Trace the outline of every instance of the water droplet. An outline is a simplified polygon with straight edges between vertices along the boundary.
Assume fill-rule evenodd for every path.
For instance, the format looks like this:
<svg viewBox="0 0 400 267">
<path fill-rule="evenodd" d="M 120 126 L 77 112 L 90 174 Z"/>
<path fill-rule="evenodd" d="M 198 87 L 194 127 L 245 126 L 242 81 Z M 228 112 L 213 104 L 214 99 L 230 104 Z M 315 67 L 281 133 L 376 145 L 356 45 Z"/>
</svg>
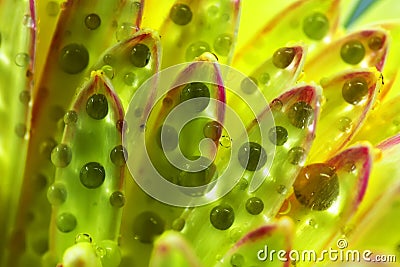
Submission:
<svg viewBox="0 0 400 267">
<path fill-rule="evenodd" d="M 257 143 L 253 142 L 249 142 L 242 145 L 238 153 L 238 159 L 242 167 L 250 171 L 253 171 L 258 170 L 264 166 L 267 160 L 267 155 L 264 148 L 260 145 Z"/>
<path fill-rule="evenodd" d="M 27 105 L 29 104 L 31 97 L 31 95 L 29 91 L 25 90 L 23 92 L 22 90 L 20 94 L 19 95 L 19 99 L 22 104 Z"/>
<path fill-rule="evenodd" d="M 196 98 L 202 98 L 191 104 L 191 108 L 193 108 L 196 112 L 200 112 L 207 108 L 208 104 L 209 104 L 210 92 L 209 88 L 204 83 L 198 82 L 194 82 L 187 84 L 182 90 L 180 96 L 180 101 L 183 102 L 187 100 L 193 99 Z"/>
<path fill-rule="evenodd" d="M 287 187 L 284 185 L 280 185 L 277 187 L 277 191 L 279 194 L 286 195 L 288 190 L 287 191 Z"/>
<path fill-rule="evenodd" d="M 343 169 L 344 170 L 350 173 L 350 172 L 354 172 L 357 168 L 357 167 L 354 161 L 349 160 L 349 161 L 344 164 Z"/>
<path fill-rule="evenodd" d="M 103 119 L 108 113 L 108 102 L 106 97 L 102 94 L 95 94 L 91 96 L 90 96 L 87 102 L 86 106 L 86 110 L 89 116 L 97 120 Z"/>
<path fill-rule="evenodd" d="M 54 1 L 49 1 L 46 6 L 46 11 L 49 16 L 56 16 L 58 13 L 60 8 L 58 3 Z"/>
<path fill-rule="evenodd" d="M 70 124 L 74 124 L 76 123 L 78 119 L 78 114 L 73 110 L 71 110 L 67 112 L 64 117 L 64 123 L 68 125 Z"/>
<path fill-rule="evenodd" d="M 261 84 L 265 85 L 263 86 L 268 86 L 270 83 L 270 75 L 267 73 L 262 73 L 260 76 L 259 80 Z"/>
<path fill-rule="evenodd" d="M 124 83 L 129 86 L 136 86 L 137 81 L 138 81 L 135 73 L 131 72 L 129 72 L 124 75 Z"/>
<path fill-rule="evenodd" d="M 352 120 L 350 118 L 346 117 L 341 117 L 340 119 L 339 117 L 338 124 L 338 129 L 343 132 L 349 132 L 351 130 L 352 126 Z"/>
<path fill-rule="evenodd" d="M 296 199 L 303 205 L 314 210 L 327 210 L 337 198 L 339 194 L 339 181 L 336 172 L 329 166 L 322 163 L 309 165 L 303 168 L 298 175 L 293 185 Z"/>
<path fill-rule="evenodd" d="M 268 135 L 270 141 L 277 146 L 281 146 L 287 142 L 288 138 L 288 134 L 287 129 L 281 126 L 277 126 L 270 129 Z"/>
<path fill-rule="evenodd" d="M 131 23 L 122 23 L 116 32 L 116 38 L 118 42 L 125 40 L 131 37 L 136 30 L 136 27 Z"/>
<path fill-rule="evenodd" d="M 103 166 L 96 162 L 91 162 L 86 164 L 81 168 L 80 173 L 80 180 L 81 182 L 86 188 L 93 189 L 97 188 L 102 185 L 105 179 L 105 171 Z"/>
<path fill-rule="evenodd" d="M 80 233 L 76 235 L 75 240 L 75 244 L 84 242 L 87 243 L 92 243 L 92 237 L 87 233 Z"/>
<path fill-rule="evenodd" d="M 253 215 L 255 215 L 259 214 L 263 211 L 264 207 L 264 203 L 263 202 L 260 198 L 256 197 L 251 197 L 253 198 L 249 198 L 246 203 L 246 208 L 247 212 Z"/>
<path fill-rule="evenodd" d="M 304 129 L 306 127 L 312 122 L 313 118 L 313 109 L 308 103 L 301 101 L 295 103 L 289 108 L 288 113 L 288 117 L 292 125 L 298 128 Z"/>
<path fill-rule="evenodd" d="M 219 122 L 215 121 L 211 121 L 211 122 L 206 123 L 203 128 L 203 133 L 206 138 L 209 138 L 215 141 L 219 140 L 221 136 L 223 127 Z"/>
<path fill-rule="evenodd" d="M 125 196 L 122 192 L 118 191 L 116 191 L 112 193 L 110 197 L 110 204 L 115 207 L 120 208 L 124 206 L 125 202 Z"/>
<path fill-rule="evenodd" d="M 274 99 L 271 103 L 270 108 L 272 109 L 270 110 L 277 111 L 281 111 L 283 107 L 283 105 L 282 101 L 278 99 Z"/>
<path fill-rule="evenodd" d="M 98 248 L 97 255 L 101 257 L 102 266 L 120 266 L 121 260 L 121 252 L 119 247 L 118 246 L 117 242 L 110 240 L 103 240 L 98 243 Z"/>
<path fill-rule="evenodd" d="M 313 40 L 320 40 L 324 37 L 325 37 L 329 30 L 329 21 L 327 17 L 323 14 L 319 12 L 316 12 L 306 17 L 305 18 L 303 22 L 303 31 L 307 37 Z"/>
<path fill-rule="evenodd" d="M 27 27 L 33 27 L 34 25 L 34 23 L 31 17 L 32 16 L 27 15 L 24 15 L 23 20 L 23 25 Z"/>
<path fill-rule="evenodd" d="M 244 264 L 245 260 L 243 256 L 244 255 L 242 255 L 238 253 L 234 253 L 231 257 L 230 262 L 232 266 L 233 267 L 242 267 Z"/>
<path fill-rule="evenodd" d="M 114 75 L 114 71 L 113 67 L 109 65 L 106 65 L 101 68 L 104 73 L 109 79 L 113 79 L 115 74 Z"/>
<path fill-rule="evenodd" d="M 349 103 L 354 105 L 360 102 L 368 93 L 368 83 L 365 78 L 361 77 L 355 77 L 345 82 L 342 88 L 342 95 L 345 101 Z"/>
<path fill-rule="evenodd" d="M 222 56 L 228 56 L 231 50 L 233 42 L 232 36 L 227 34 L 222 34 L 215 39 L 214 45 L 214 49 L 216 53 Z"/>
<path fill-rule="evenodd" d="M 130 61 L 134 66 L 138 68 L 142 68 L 146 66 L 149 62 L 150 61 L 151 53 L 149 48 L 147 45 L 139 43 L 140 44 L 136 44 L 132 49 L 130 55 Z"/>
<path fill-rule="evenodd" d="M 234 221 L 235 217 L 234 211 L 232 207 L 229 205 L 225 204 L 221 204 L 213 208 L 210 213 L 210 221 L 213 226 L 217 229 L 221 230 L 225 230 L 231 227 Z"/>
<path fill-rule="evenodd" d="M 236 243 L 243 235 L 243 231 L 238 227 L 233 227 L 235 228 L 231 229 L 229 237 L 232 243 Z"/>
<path fill-rule="evenodd" d="M 58 230 L 64 233 L 67 233 L 72 231 L 76 228 L 77 224 L 77 222 L 75 217 L 73 214 L 66 212 L 58 215 L 56 219 L 56 223 Z"/>
<path fill-rule="evenodd" d="M 244 190 L 248 187 L 249 183 L 248 182 L 245 178 L 241 178 L 238 183 L 237 186 L 238 189 L 243 191 Z"/>
<path fill-rule="evenodd" d="M 230 137 L 226 135 L 225 135 L 221 136 L 221 137 L 219 141 L 220 145 L 225 148 L 230 148 L 231 146 L 232 141 Z"/>
<path fill-rule="evenodd" d="M 100 258 L 104 257 L 106 254 L 106 250 L 102 247 L 98 246 L 96 249 L 96 255 Z"/>
<path fill-rule="evenodd" d="M 75 74 L 79 73 L 84 70 L 87 66 L 89 62 L 89 55 L 88 51 L 85 46 L 76 43 L 72 43 L 63 47 L 60 53 L 59 62 L 61 69 L 65 72 L 69 74 Z"/>
<path fill-rule="evenodd" d="M 122 145 L 118 145 L 111 150 L 110 154 L 110 158 L 113 163 L 117 166 L 120 167 L 124 165 L 128 156 L 128 152 L 127 151 Z"/>
<path fill-rule="evenodd" d="M 187 61 L 191 61 L 203 54 L 203 53 L 212 51 L 211 50 L 209 44 L 206 42 L 201 41 L 193 43 L 187 48 L 186 53 L 186 57 L 185 57 Z"/>
<path fill-rule="evenodd" d="M 98 28 L 100 26 L 101 22 L 101 21 L 100 17 L 96 14 L 92 13 L 92 14 L 87 15 L 85 19 L 85 23 L 86 27 L 90 30 L 94 30 Z"/>
<path fill-rule="evenodd" d="M 348 41 L 342 45 L 340 53 L 341 57 L 343 60 L 345 62 L 352 65 L 355 65 L 361 62 L 365 55 L 365 49 L 363 45 L 360 41 L 356 40 L 350 40 Z"/>
<path fill-rule="evenodd" d="M 22 123 L 18 123 L 15 127 L 15 132 L 18 137 L 23 138 L 24 138 L 26 133 L 27 129 L 26 125 Z"/>
<path fill-rule="evenodd" d="M 30 61 L 29 55 L 26 53 L 18 53 L 15 58 L 15 61 L 16 65 L 20 67 L 24 67 L 28 65 Z"/>
<path fill-rule="evenodd" d="M 113 65 L 115 62 L 114 56 L 110 54 L 106 54 L 105 56 L 104 54 L 103 61 L 106 65 Z"/>
<path fill-rule="evenodd" d="M 318 224 L 316 223 L 314 219 L 309 219 L 308 221 L 308 225 L 314 228 L 318 228 Z"/>
<path fill-rule="evenodd" d="M 176 4 L 171 8 L 169 16 L 170 18 L 175 24 L 183 26 L 183 25 L 187 25 L 192 19 L 193 14 L 189 6 L 188 5 L 177 3 L 179 4 Z"/>
<path fill-rule="evenodd" d="M 376 51 L 380 50 L 383 46 L 384 42 L 383 38 L 379 36 L 371 36 L 368 41 L 368 45 L 371 50 Z"/>
<path fill-rule="evenodd" d="M 282 47 L 284 48 L 279 48 L 278 50 L 274 52 L 272 60 L 274 66 L 278 68 L 283 69 L 287 68 L 292 62 L 295 56 L 295 52 L 294 48 L 288 47 Z"/>
<path fill-rule="evenodd" d="M 185 224 L 185 220 L 182 218 L 178 218 L 174 220 L 172 224 L 172 229 L 176 231 L 180 231 L 184 228 Z"/>
<path fill-rule="evenodd" d="M 305 160 L 306 156 L 306 152 L 304 148 L 300 147 L 294 147 L 290 149 L 288 153 L 288 160 L 291 164 L 296 165 L 303 164 Z"/>
<path fill-rule="evenodd" d="M 50 204 L 56 206 L 61 204 L 64 203 L 67 197 L 67 192 L 64 184 L 60 183 L 53 183 L 48 189 L 47 194 L 47 198 Z"/>
<path fill-rule="evenodd" d="M 72 152 L 70 148 L 70 147 L 65 144 L 59 144 L 52 150 L 51 155 L 51 160 L 53 164 L 57 167 L 62 168 L 68 166 L 71 161 L 72 157 Z"/>
<path fill-rule="evenodd" d="M 159 235 L 163 233 L 165 225 L 164 220 L 157 214 L 151 211 L 145 211 L 138 215 L 135 219 L 133 226 L 133 232 L 136 240 L 138 240 L 143 243 L 152 243 L 154 238 Z"/>
</svg>

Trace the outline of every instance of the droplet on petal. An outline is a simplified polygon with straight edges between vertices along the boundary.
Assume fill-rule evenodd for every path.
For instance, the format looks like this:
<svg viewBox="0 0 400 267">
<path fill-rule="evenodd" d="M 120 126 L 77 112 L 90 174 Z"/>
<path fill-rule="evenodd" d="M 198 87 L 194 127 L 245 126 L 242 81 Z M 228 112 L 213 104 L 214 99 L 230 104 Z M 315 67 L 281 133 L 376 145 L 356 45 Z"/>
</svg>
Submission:
<svg viewBox="0 0 400 267">
<path fill-rule="evenodd" d="M 145 67 L 149 62 L 150 61 L 151 53 L 149 48 L 147 45 L 138 43 L 134 46 L 131 51 L 130 58 L 131 63 L 136 67 L 141 68 Z"/>
<path fill-rule="evenodd" d="M 253 215 L 255 215 L 259 214 L 263 211 L 264 207 L 264 203 L 263 202 L 260 198 L 256 197 L 251 197 L 253 198 L 248 199 L 246 203 L 246 208 L 247 212 Z"/>
<path fill-rule="evenodd" d="M 171 9 L 169 16 L 170 18 L 175 24 L 183 26 L 183 25 L 187 25 L 192 19 L 193 14 L 189 6 L 184 4 L 175 4 Z"/>
<path fill-rule="evenodd" d="M 191 61 L 203 54 L 203 53 L 212 51 L 211 50 L 210 47 L 208 43 L 203 41 L 201 41 L 193 43 L 187 48 L 186 53 L 186 57 L 185 57 L 187 61 Z"/>
<path fill-rule="evenodd" d="M 80 180 L 81 182 L 86 188 L 93 189 L 97 188 L 102 185 L 105 179 L 105 171 L 103 166 L 96 162 L 91 162 L 86 164 L 81 168 L 80 173 Z"/>
<path fill-rule="evenodd" d="M 108 113 L 108 103 L 106 97 L 102 94 L 95 94 L 90 97 L 89 98 L 86 105 L 86 110 L 89 116 L 97 120 L 103 119 Z"/>
<path fill-rule="evenodd" d="M 286 143 L 286 142 L 288 139 L 288 132 L 285 127 L 279 126 L 277 126 L 270 129 L 268 135 L 270 141 L 277 146 L 281 146 Z"/>
<path fill-rule="evenodd" d="M 289 109 L 288 113 L 288 117 L 290 121 L 295 127 L 300 128 L 302 129 L 306 127 L 312 122 L 313 116 L 313 109 L 308 103 L 301 101 L 294 103 Z"/>
<path fill-rule="evenodd" d="M 101 20 L 99 16 L 98 15 L 93 13 L 86 16 L 85 20 L 85 24 L 88 29 L 93 30 L 97 29 L 100 25 L 101 24 Z"/>
<path fill-rule="evenodd" d="M 360 41 L 356 40 L 350 40 L 342 45 L 340 53 L 342 59 L 347 63 L 353 65 L 355 65 L 362 61 L 365 55 L 365 49 L 363 45 Z"/>
<path fill-rule="evenodd" d="M 52 150 L 51 155 L 51 160 L 53 164 L 57 167 L 62 168 L 68 166 L 71 161 L 72 157 L 72 152 L 70 147 L 64 144 L 59 144 Z"/>
<path fill-rule="evenodd" d="M 59 59 L 59 65 L 63 71 L 69 74 L 75 74 L 79 73 L 84 70 L 87 66 L 89 62 L 89 54 L 85 46 L 75 43 L 71 43 L 73 44 L 69 44 L 62 48 Z"/>
<path fill-rule="evenodd" d="M 296 54 L 294 48 L 290 47 L 284 47 L 279 49 L 273 54 L 272 63 L 278 68 L 283 69 L 287 68 L 292 62 Z"/>
<path fill-rule="evenodd" d="M 233 208 L 229 205 L 225 204 L 221 204 L 213 208 L 210 213 L 210 221 L 213 226 L 217 229 L 221 230 L 225 230 L 231 227 L 234 221 L 235 217 Z"/>
<path fill-rule="evenodd" d="M 329 30 L 329 21 L 327 17 L 323 14 L 319 12 L 316 12 L 306 17 L 303 22 L 303 31 L 307 37 L 308 37 L 313 40 L 320 40 L 324 37 L 325 37 Z"/>
<path fill-rule="evenodd" d="M 361 101 L 368 93 L 368 83 L 365 78 L 361 77 L 355 77 L 345 82 L 342 88 L 342 95 L 346 102 L 347 102 L 354 105 Z"/>
<path fill-rule="evenodd" d="M 267 155 L 264 148 L 259 144 L 254 142 L 250 142 L 242 145 L 240 149 L 239 148 L 238 157 L 239 161 L 243 168 L 244 168 L 250 171 L 254 171 L 259 169 L 264 166 L 267 160 Z"/>
<path fill-rule="evenodd" d="M 77 221 L 74 215 L 70 213 L 66 212 L 57 216 L 56 223 L 58 230 L 64 233 L 67 233 L 72 231 L 75 229 L 77 225 Z"/>
</svg>

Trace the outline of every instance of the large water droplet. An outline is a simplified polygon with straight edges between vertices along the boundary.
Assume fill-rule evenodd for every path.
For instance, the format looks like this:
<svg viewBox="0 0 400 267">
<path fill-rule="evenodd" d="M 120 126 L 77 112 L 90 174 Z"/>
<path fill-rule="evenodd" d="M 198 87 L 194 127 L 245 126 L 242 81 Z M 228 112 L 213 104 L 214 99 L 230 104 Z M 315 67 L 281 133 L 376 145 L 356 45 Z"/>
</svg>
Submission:
<svg viewBox="0 0 400 267">
<path fill-rule="evenodd" d="M 235 217 L 234 211 L 232 207 L 229 205 L 225 204 L 221 204 L 213 208 L 210 213 L 210 221 L 213 226 L 217 229 L 221 230 L 225 230 L 231 227 L 234 221 Z"/>
<path fill-rule="evenodd" d="M 72 152 L 70 148 L 70 147 L 65 144 L 59 144 L 52 150 L 51 155 L 51 160 L 52 162 L 55 166 L 60 168 L 68 166 L 71 161 L 72 157 Z"/>
<path fill-rule="evenodd" d="M 70 213 L 66 212 L 58 215 L 56 219 L 56 223 L 58 230 L 64 233 L 67 233 L 72 231 L 76 228 L 77 224 L 77 221 L 74 215 Z"/>
<path fill-rule="evenodd" d="M 96 162 L 91 162 L 86 164 L 81 168 L 80 173 L 80 180 L 81 182 L 86 188 L 93 189 L 97 188 L 102 185 L 105 179 L 105 171 L 103 166 Z"/>
</svg>

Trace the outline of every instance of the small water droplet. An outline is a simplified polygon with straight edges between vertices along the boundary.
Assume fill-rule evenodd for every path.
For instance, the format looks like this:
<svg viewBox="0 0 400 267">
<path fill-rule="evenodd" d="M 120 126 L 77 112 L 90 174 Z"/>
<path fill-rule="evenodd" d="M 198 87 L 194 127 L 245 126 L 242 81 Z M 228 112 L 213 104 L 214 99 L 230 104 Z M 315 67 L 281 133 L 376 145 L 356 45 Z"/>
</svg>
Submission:
<svg viewBox="0 0 400 267">
<path fill-rule="evenodd" d="M 65 202 L 65 201 L 67 197 L 67 192 L 64 184 L 62 183 L 53 183 L 49 188 L 47 192 L 47 198 L 50 204 L 53 205 L 59 205 Z"/>
<path fill-rule="evenodd" d="M 64 233 L 67 233 L 72 231 L 76 228 L 77 224 L 77 222 L 76 217 L 72 214 L 68 212 L 64 212 L 64 213 L 59 214 L 56 219 L 56 223 L 58 230 Z"/>
<path fill-rule="evenodd" d="M 124 83 L 129 86 L 136 86 L 136 84 L 138 81 L 135 73 L 131 72 L 129 72 L 124 75 Z"/>
<path fill-rule="evenodd" d="M 69 146 L 68 146 L 64 144 L 59 144 L 52 150 L 51 155 L 51 160 L 52 162 L 55 166 L 60 168 L 68 166 L 71 161 L 72 157 L 72 152 Z"/>
<path fill-rule="evenodd" d="M 278 99 L 274 99 L 271 104 L 270 106 L 271 110 L 276 111 L 281 111 L 283 106 L 283 105 L 282 101 Z"/>
<path fill-rule="evenodd" d="M 120 208 L 124 206 L 125 202 L 125 196 L 122 192 L 118 191 L 116 191 L 112 193 L 110 197 L 110 204 L 115 207 Z"/>
<path fill-rule="evenodd" d="M 30 60 L 29 55 L 26 53 L 18 53 L 15 58 L 15 62 L 17 66 L 22 67 L 24 67 L 28 65 Z"/>
<path fill-rule="evenodd" d="M 24 138 L 26 133 L 27 129 L 26 125 L 22 123 L 18 123 L 15 127 L 15 132 L 18 137 L 23 138 Z"/>
<path fill-rule="evenodd" d="M 87 243 L 92 243 L 92 237 L 87 233 L 78 233 L 80 234 L 76 235 L 75 240 L 75 244 L 78 243 L 86 242 Z"/>
<path fill-rule="evenodd" d="M 25 90 L 23 91 L 21 91 L 19 95 L 19 99 L 22 104 L 27 105 L 29 104 L 31 97 L 31 95 L 29 91 Z"/>
<path fill-rule="evenodd" d="M 345 132 L 349 132 L 351 130 L 352 126 L 352 120 L 350 118 L 346 117 L 342 117 L 340 118 L 339 118 L 337 126 L 340 131 Z"/>
<path fill-rule="evenodd" d="M 287 191 L 287 187 L 284 185 L 280 185 L 277 187 L 277 191 L 279 194 L 286 195 L 288 190 Z"/>
<path fill-rule="evenodd" d="M 110 79 L 113 79 L 115 74 L 114 75 L 114 70 L 112 66 L 108 65 L 106 65 L 102 67 L 102 70 L 106 76 Z"/>
<path fill-rule="evenodd" d="M 23 20 L 23 25 L 27 27 L 33 27 L 34 25 L 34 23 L 31 17 L 32 16 L 27 15 L 24 15 Z"/>
<path fill-rule="evenodd" d="M 243 231 L 242 229 L 238 227 L 234 227 L 230 232 L 229 237 L 232 243 L 236 243 L 243 235 Z"/>
<path fill-rule="evenodd" d="M 123 23 L 122 23 L 116 32 L 116 38 L 118 42 L 124 40 L 128 39 L 135 31 L 136 30 L 135 26 L 131 23 L 125 23 L 127 22 Z"/>
<path fill-rule="evenodd" d="M 101 258 L 105 256 L 106 254 L 106 250 L 102 247 L 98 246 L 96 249 L 96 255 Z"/>
<path fill-rule="evenodd" d="M 225 148 L 230 148 L 231 146 L 232 141 L 229 136 L 225 135 L 221 136 L 221 137 L 219 141 L 220 145 Z"/>
<path fill-rule="evenodd" d="M 71 124 L 75 124 L 77 122 L 78 118 L 78 113 L 73 110 L 71 110 L 67 112 L 64 117 L 64 123 L 68 125 Z"/>
</svg>

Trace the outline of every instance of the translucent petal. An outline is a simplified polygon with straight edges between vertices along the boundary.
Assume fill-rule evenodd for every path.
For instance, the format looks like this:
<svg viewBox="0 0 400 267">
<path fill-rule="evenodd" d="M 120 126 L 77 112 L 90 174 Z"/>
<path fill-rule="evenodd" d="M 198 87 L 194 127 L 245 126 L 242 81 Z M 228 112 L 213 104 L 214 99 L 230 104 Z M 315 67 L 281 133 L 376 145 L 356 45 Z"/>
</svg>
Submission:
<svg viewBox="0 0 400 267">
<path fill-rule="evenodd" d="M 294 3 L 279 13 L 263 27 L 261 31 L 254 35 L 252 39 L 237 52 L 234 57 L 233 66 L 246 72 L 251 72 L 255 66 L 259 66 L 265 59 L 265 55 L 270 55 L 279 47 L 287 45 L 294 41 L 303 41 L 309 45 L 309 52 L 314 51 L 324 41 L 313 40 L 307 37 L 303 30 L 304 19 L 316 13 L 321 14 L 327 18 L 329 28 L 323 40 L 332 38 L 336 30 L 338 17 L 338 1 L 325 1 L 313 0 L 311 1 L 299 1 Z"/>
<path fill-rule="evenodd" d="M 160 30 L 163 47 L 163 68 L 184 62 L 192 61 L 195 57 L 200 55 L 204 52 L 211 52 L 216 54 L 220 63 L 229 64 L 231 61 L 236 43 L 236 36 L 239 22 L 240 0 L 217 0 L 209 1 L 199 0 L 193 1 L 185 0 L 183 1 L 176 1 L 174 5 L 169 8 L 170 12 Z"/>
<path fill-rule="evenodd" d="M 362 125 L 368 113 L 372 107 L 381 84 L 379 73 L 363 69 L 346 71 L 326 80 L 321 81 L 324 92 L 324 102 L 321 108 L 322 109 L 321 116 L 316 132 L 316 138 L 308 159 L 309 163 L 325 160 L 335 154 L 348 144 L 354 135 Z"/>
<path fill-rule="evenodd" d="M 293 194 L 288 200 L 291 204 L 291 208 L 287 215 L 293 218 L 296 223 L 296 235 L 294 243 L 294 248 L 299 249 L 313 249 L 318 250 L 326 247 L 342 228 L 346 223 L 354 214 L 363 199 L 365 193 L 372 164 L 373 151 L 371 147 L 367 145 L 358 145 L 345 150 L 336 156 L 330 159 L 323 165 L 335 172 L 338 178 L 339 187 L 338 195 L 335 200 L 320 210 L 313 209 L 301 204 L 297 198 Z M 321 200 L 326 198 L 336 189 L 330 183 L 323 188 L 319 187 L 321 190 L 325 190 Z M 315 186 L 321 182 L 321 178 L 315 181 Z M 307 199 L 318 193 L 314 191 L 310 197 L 306 195 Z M 319 171 L 312 174 L 319 175 Z M 303 191 L 307 188 L 299 188 Z"/>
</svg>

